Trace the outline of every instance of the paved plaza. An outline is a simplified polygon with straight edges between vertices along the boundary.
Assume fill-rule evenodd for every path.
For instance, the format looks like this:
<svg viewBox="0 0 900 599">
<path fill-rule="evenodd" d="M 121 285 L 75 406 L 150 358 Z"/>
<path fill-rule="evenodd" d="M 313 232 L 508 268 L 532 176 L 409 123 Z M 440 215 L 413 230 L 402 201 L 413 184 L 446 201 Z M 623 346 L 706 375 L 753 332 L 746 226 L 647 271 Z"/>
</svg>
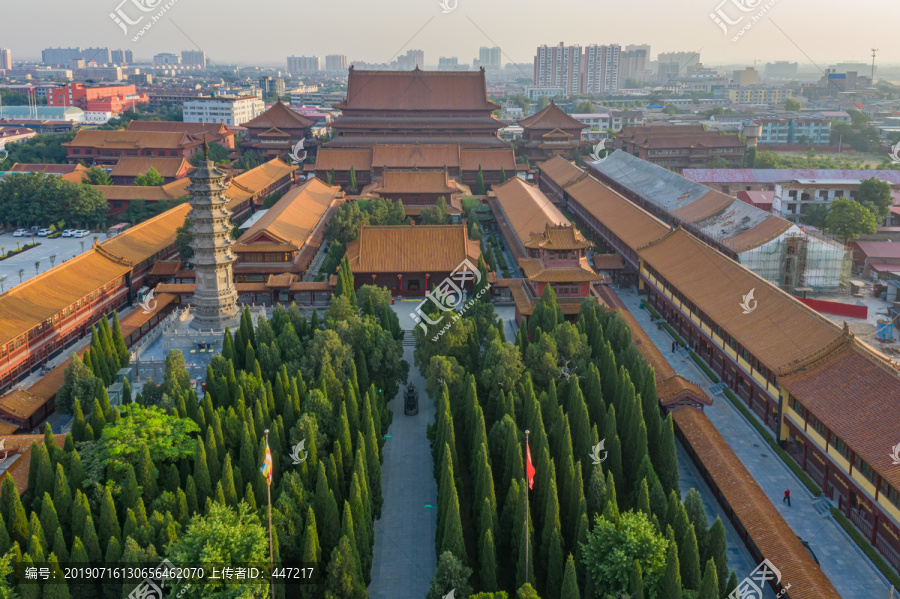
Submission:
<svg viewBox="0 0 900 599">
<path fill-rule="evenodd" d="M 39 262 L 37 274 L 43 273 L 51 268 L 90 249 L 95 235 L 101 240 L 106 239 L 106 234 L 94 233 L 86 237 L 80 238 L 63 238 L 49 239 L 45 237 L 33 237 L 34 241 L 41 245 L 27 250 L 7 259 L 0 261 L 0 278 L 6 277 L 3 286 L 4 290 L 9 290 L 12 286 L 20 284 L 19 271 L 23 270 L 21 282 L 24 282 L 36 276 L 35 262 Z M 4 252 L 17 249 L 16 241 L 22 246 L 32 242 L 32 237 L 15 237 L 12 232 L 0 234 L 0 246 L 6 247 Z M 50 257 L 55 255 L 55 261 L 51 263 Z"/>
</svg>

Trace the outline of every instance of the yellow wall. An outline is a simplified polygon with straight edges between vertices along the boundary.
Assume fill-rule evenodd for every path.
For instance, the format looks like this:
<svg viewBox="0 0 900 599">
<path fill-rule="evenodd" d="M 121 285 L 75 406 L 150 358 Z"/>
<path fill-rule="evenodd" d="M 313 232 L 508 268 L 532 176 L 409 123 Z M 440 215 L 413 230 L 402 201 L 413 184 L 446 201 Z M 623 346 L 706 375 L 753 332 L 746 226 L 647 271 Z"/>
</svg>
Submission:
<svg viewBox="0 0 900 599">
<path fill-rule="evenodd" d="M 850 466 L 850 462 L 833 447 L 835 446 L 828 446 L 828 454 L 841 468 L 845 473 L 849 472 Z"/>
<path fill-rule="evenodd" d="M 875 496 L 876 490 L 873 484 L 868 481 L 865 477 L 863 477 L 859 471 L 854 469 L 854 470 L 851 476 L 857 483 L 873 497 Z"/>
<path fill-rule="evenodd" d="M 820 449 L 825 450 L 826 444 L 826 440 L 811 427 L 807 427 L 806 434 Z"/>
<path fill-rule="evenodd" d="M 785 416 L 790 418 L 798 428 L 799 427 L 802 431 L 805 427 L 805 423 L 796 411 L 792 409 L 789 405 L 784 405 L 784 412 Z"/>
<path fill-rule="evenodd" d="M 748 372 L 752 372 L 752 368 L 748 362 L 744 359 L 742 357 L 738 357 L 737 360 L 739 366 L 743 368 Z"/>
<path fill-rule="evenodd" d="M 884 496 L 880 495 L 878 500 L 878 504 L 896 520 L 894 521 L 900 521 L 900 510 Z"/>
</svg>

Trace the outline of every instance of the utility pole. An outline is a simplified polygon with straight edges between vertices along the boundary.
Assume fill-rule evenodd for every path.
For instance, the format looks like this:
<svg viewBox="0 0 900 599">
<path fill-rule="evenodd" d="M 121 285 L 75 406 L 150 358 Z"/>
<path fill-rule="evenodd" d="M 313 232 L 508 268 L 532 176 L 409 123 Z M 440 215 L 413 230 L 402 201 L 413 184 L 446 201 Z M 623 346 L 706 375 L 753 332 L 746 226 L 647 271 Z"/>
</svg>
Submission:
<svg viewBox="0 0 900 599">
<path fill-rule="evenodd" d="M 871 79 L 872 85 L 874 86 L 875 59 L 878 49 L 872 48 L 872 58 Z"/>
</svg>

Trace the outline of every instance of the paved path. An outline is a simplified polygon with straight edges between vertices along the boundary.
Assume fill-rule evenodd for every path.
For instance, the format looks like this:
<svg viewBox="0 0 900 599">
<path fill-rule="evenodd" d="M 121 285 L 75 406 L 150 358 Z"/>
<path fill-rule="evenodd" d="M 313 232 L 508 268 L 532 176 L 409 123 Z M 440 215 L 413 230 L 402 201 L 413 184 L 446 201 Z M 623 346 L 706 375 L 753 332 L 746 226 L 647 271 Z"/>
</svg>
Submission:
<svg viewBox="0 0 900 599">
<path fill-rule="evenodd" d="M 404 357 L 410 364 L 409 382 L 414 383 L 419 391 L 419 410 L 417 416 L 404 415 L 402 391 L 388 404 L 393 413 L 393 421 L 388 433 L 392 436 L 384 444 L 384 461 L 382 469 L 382 485 L 384 500 L 382 516 L 375 524 L 374 555 L 369 593 L 370 599 L 421 599 L 427 595 L 436 567 L 435 543 L 436 509 L 423 507 L 437 504 L 437 485 L 433 475 L 433 467 L 429 441 L 426 436 L 426 425 L 434 419 L 435 411 L 433 402 L 425 392 L 425 380 L 413 363 L 413 345 L 404 345 Z M 408 329 L 412 323 L 408 315 L 415 304 L 399 303 L 395 307 L 403 326 Z M 407 337 L 411 339 L 411 332 L 407 330 Z"/>
<path fill-rule="evenodd" d="M 723 396 L 714 396 L 714 404 L 705 410 L 706 414 L 797 535 L 808 543 L 819 561 L 823 571 L 844 599 L 888 599 L 891 589 L 871 563 L 826 511 L 824 515 L 817 511 L 812 496 L 731 402 Z M 702 372 L 684 352 L 671 354 L 671 337 L 651 324 L 647 311 L 639 309 L 640 298 L 633 288 L 616 290 L 623 302 L 678 373 L 700 383 L 707 391 L 711 384 Z M 781 502 L 785 488 L 792 490 L 792 508 Z M 738 571 L 738 579 L 750 573 Z M 820 498 L 815 504 L 824 503 Z"/>
</svg>

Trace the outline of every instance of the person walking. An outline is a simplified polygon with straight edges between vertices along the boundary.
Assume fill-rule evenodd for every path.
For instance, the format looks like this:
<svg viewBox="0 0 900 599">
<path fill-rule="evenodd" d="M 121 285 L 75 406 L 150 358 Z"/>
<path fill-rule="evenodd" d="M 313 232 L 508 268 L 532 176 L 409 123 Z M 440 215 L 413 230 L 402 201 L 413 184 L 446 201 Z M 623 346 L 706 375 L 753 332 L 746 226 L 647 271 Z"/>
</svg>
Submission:
<svg viewBox="0 0 900 599">
<path fill-rule="evenodd" d="M 791 501 L 790 499 L 791 493 L 790 489 L 785 489 L 784 494 L 783 503 L 787 503 L 790 508 L 791 505 Z"/>
<path fill-rule="evenodd" d="M 672 353 L 675 353 L 676 346 L 676 342 L 674 340 L 671 347 Z"/>
</svg>

